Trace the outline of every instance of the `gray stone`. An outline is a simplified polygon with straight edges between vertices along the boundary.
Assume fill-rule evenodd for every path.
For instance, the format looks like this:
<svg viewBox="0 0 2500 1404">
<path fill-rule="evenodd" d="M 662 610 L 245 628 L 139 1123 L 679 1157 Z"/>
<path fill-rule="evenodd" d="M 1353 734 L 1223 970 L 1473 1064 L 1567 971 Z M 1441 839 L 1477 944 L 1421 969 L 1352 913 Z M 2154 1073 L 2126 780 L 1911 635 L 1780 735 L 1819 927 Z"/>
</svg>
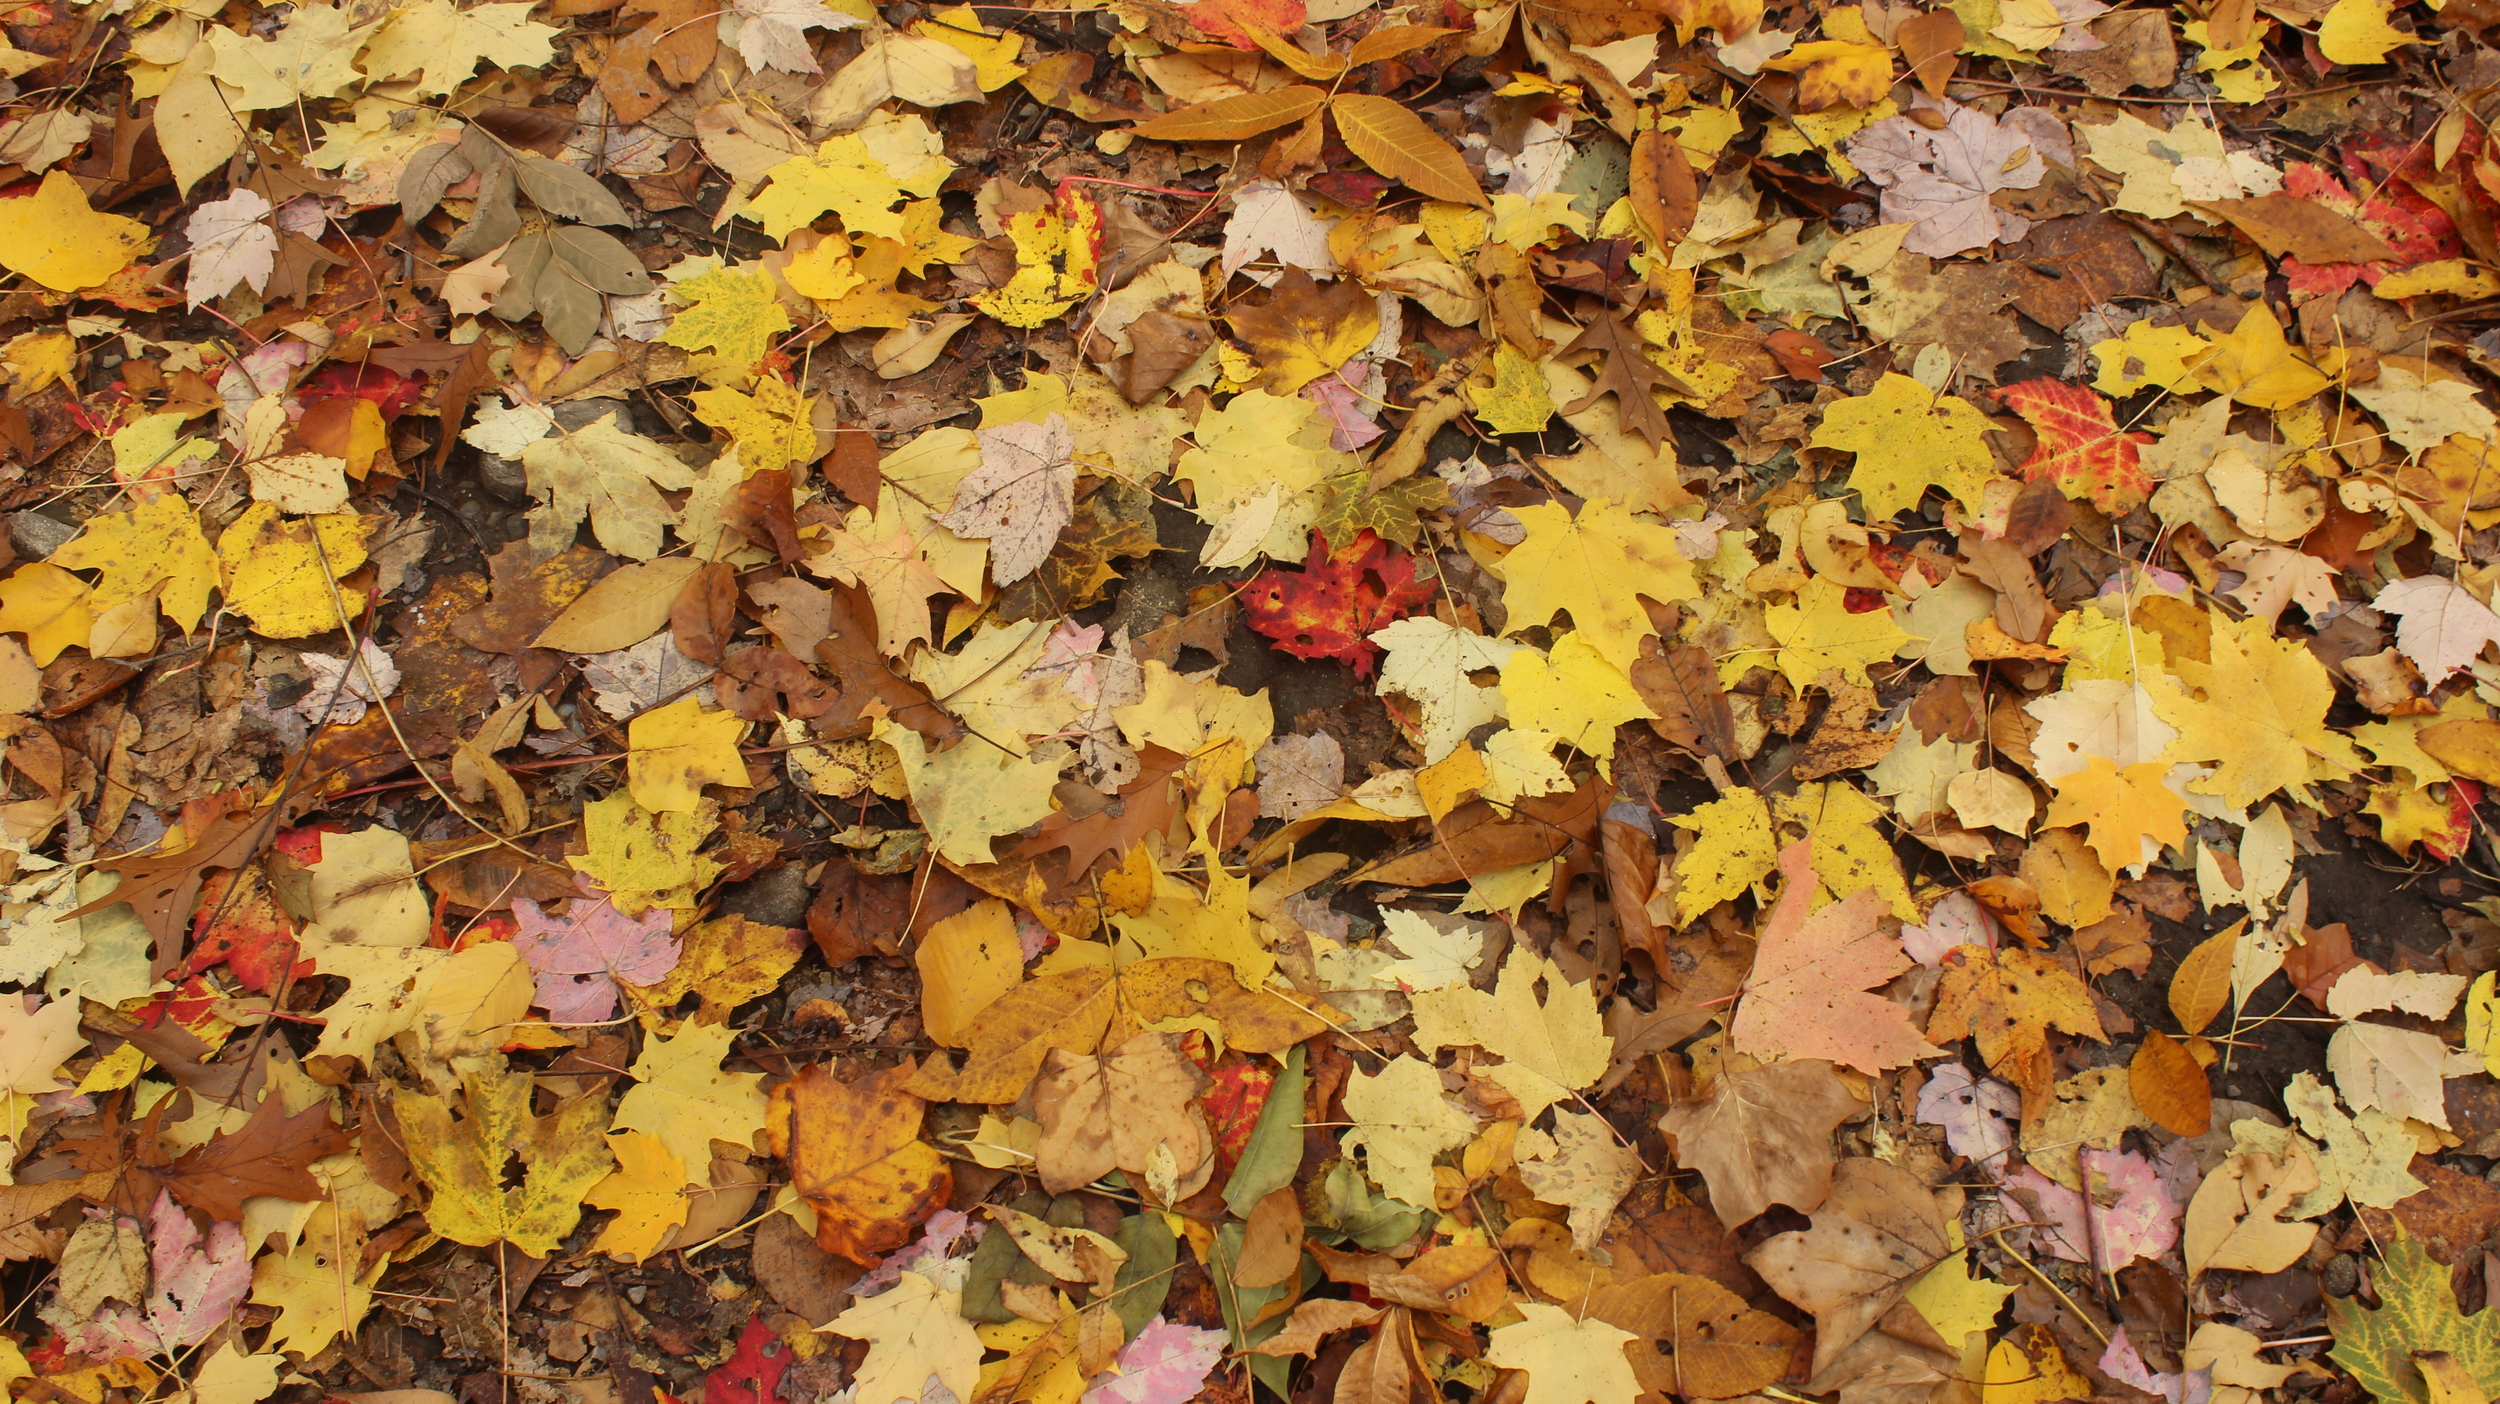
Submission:
<svg viewBox="0 0 2500 1404">
<path fill-rule="evenodd" d="M 36 560 L 46 559 L 57 549 L 78 535 L 83 528 L 30 509 L 9 516 L 9 542 L 20 559 Z"/>
<path fill-rule="evenodd" d="M 2360 1270 L 2358 1261 L 2353 1254 L 2343 1253 L 2330 1260 L 2321 1273 L 2321 1289 L 2326 1295 L 2338 1298 L 2349 1298 L 2358 1290 L 2360 1283 Z"/>
<path fill-rule="evenodd" d="M 786 927 L 802 927 L 812 894 L 804 868 L 790 863 L 762 872 L 747 880 L 730 886 L 723 893 L 722 912 L 741 914 L 753 922 Z"/>
</svg>

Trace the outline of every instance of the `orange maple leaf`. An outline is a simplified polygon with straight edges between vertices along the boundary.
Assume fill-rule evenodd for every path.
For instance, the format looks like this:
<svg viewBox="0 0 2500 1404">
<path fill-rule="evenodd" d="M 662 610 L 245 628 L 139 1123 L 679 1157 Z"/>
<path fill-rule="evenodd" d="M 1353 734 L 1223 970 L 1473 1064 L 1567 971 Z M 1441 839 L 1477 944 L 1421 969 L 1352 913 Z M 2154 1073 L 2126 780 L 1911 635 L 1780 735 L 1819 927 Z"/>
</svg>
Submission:
<svg viewBox="0 0 2500 1404">
<path fill-rule="evenodd" d="M 2043 823 L 2051 827 L 2088 826 L 2088 842 L 2111 873 L 2144 860 L 2140 840 L 2148 836 L 2167 846 L 2183 843 L 2187 832 L 2183 819 L 2185 803 L 2163 783 L 2170 763 L 2157 760 L 2121 767 L 2105 756 L 2086 755 L 2083 768 L 2049 781 L 2056 791 Z"/>
<path fill-rule="evenodd" d="M 2069 499 L 2087 499 L 2108 515 L 2119 516 L 2148 501 L 2154 484 L 2141 466 L 2140 447 L 2153 441 L 2146 433 L 2121 431 L 2112 416 L 2109 402 L 2090 389 L 2043 378 L 2005 387 L 1997 395 L 2001 402 L 2021 415 L 2038 433 L 2037 446 L 2019 471 L 2028 482 L 2053 482 Z"/>
</svg>

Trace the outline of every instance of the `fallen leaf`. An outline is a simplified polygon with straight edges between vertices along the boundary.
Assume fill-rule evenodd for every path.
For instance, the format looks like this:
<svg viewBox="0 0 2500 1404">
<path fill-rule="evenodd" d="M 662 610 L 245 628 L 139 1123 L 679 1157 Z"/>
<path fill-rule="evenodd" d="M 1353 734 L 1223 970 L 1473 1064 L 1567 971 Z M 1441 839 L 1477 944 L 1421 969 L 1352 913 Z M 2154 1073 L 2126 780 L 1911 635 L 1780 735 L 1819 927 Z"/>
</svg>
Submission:
<svg viewBox="0 0 2500 1404">
<path fill-rule="evenodd" d="M 818 1246 L 868 1267 L 910 1241 L 929 1215 L 944 1205 L 952 1187 L 952 1174 L 935 1148 L 919 1138 L 927 1104 L 906 1089 L 919 1069 L 907 1061 L 842 1083 L 825 1064 L 810 1065 L 772 1091 L 764 1124 L 775 1154 L 790 1161 L 793 1189 L 815 1212 Z"/>
</svg>

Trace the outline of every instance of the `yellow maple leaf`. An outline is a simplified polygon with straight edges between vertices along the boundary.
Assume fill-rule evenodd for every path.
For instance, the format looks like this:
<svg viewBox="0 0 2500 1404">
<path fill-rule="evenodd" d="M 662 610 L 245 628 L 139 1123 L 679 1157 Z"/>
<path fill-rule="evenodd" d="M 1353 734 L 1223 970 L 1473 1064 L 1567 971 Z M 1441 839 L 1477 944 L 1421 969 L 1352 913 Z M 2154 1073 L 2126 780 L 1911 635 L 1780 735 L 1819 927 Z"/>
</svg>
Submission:
<svg viewBox="0 0 2500 1404">
<path fill-rule="evenodd" d="M 529 1110 L 535 1082 L 527 1071 L 508 1070 L 498 1055 L 463 1077 L 466 1116 L 456 1121 L 443 1099 L 401 1090 L 390 1102 L 410 1163 L 434 1194 L 425 1214 L 428 1228 L 453 1242 L 482 1247 L 506 1241 L 537 1257 L 553 1256 L 580 1218 L 584 1192 L 610 1172 L 611 1162 L 601 1130 L 607 1116 L 602 1097 L 584 1096 L 560 1104 L 551 1116 L 537 1117 Z M 506 1166 L 518 1154 L 526 1171 L 518 1187 L 506 1187 Z"/>
<path fill-rule="evenodd" d="M 611 1134 L 607 1140 L 617 1168 L 585 1193 L 584 1202 L 595 1208 L 618 1211 L 591 1246 L 593 1251 L 611 1254 L 628 1263 L 641 1262 L 663 1249 L 686 1220 L 689 1204 L 685 1164 L 657 1137 L 637 1130 Z"/>
<path fill-rule="evenodd" d="M 336 584 L 367 560 L 366 544 L 378 519 L 346 513 L 283 521 L 275 505 L 255 501 L 221 535 L 218 542 L 226 607 L 250 619 L 254 630 L 270 638 L 301 638 L 345 626 L 340 608 L 343 598 Z"/>
<path fill-rule="evenodd" d="M 1504 583 L 1504 604 L 1513 630 L 1549 623 L 1558 611 L 1569 614 L 1573 625 L 1609 664 L 1627 673 L 1652 625 L 1638 597 L 1669 603 L 1697 597 L 1701 593 L 1691 564 L 1677 550 L 1675 533 L 1599 498 L 1586 501 L 1576 518 L 1560 504 L 1548 502 L 1513 509 L 1527 535 L 1494 569 Z"/>
<path fill-rule="evenodd" d="M 725 1024 L 709 1025 L 688 1021 L 674 1036 L 650 1038 L 630 1070 L 637 1083 L 618 1102 L 613 1129 L 647 1132 L 659 1140 L 668 1153 L 685 1165 L 709 1167 L 714 1157 L 710 1144 L 715 1139 L 747 1147 L 766 1121 L 767 1100 L 760 1088 L 762 1074 L 724 1072 L 720 1066 L 737 1032 Z"/>
<path fill-rule="evenodd" d="M 635 717 L 628 726 L 627 787 L 637 805 L 654 812 L 692 812 L 701 804 L 701 787 L 708 782 L 740 787 L 749 783 L 749 773 L 737 747 L 749 724 L 730 711 L 705 712 L 694 698 L 689 697 Z"/>
<path fill-rule="evenodd" d="M 57 550 L 49 559 L 61 567 L 102 571 L 90 604 L 99 611 L 153 594 L 165 617 L 187 633 L 197 625 L 217 580 L 218 560 L 188 503 L 170 491 L 162 491 L 122 512 L 102 514 L 89 519 L 82 534 Z"/>
<path fill-rule="evenodd" d="M 2157 327 L 2147 318 L 2131 323 L 2120 337 L 2102 340 L 2090 348 L 2099 368 L 2094 387 L 2112 398 L 2125 398 L 2151 386 L 2174 391 L 2188 380 L 2193 370 L 2212 350 L 2212 344 L 2184 327 Z"/>
<path fill-rule="evenodd" d="M 1984 436 L 1990 427 L 1978 410 L 1962 398 L 1933 392 L 1910 376 L 1887 372 L 1867 394 L 1828 405 L 1811 441 L 1813 447 L 1843 449 L 1857 455 L 1848 485 L 1863 496 L 1867 520 L 1889 519 L 1903 509 L 1915 507 L 1927 486 L 1940 487 L 1973 513 L 1979 510 L 1984 486 L 1998 474 Z"/>
<path fill-rule="evenodd" d="M 1837 782 L 1813 782 L 1800 785 L 1795 794 L 1776 798 L 1773 808 L 1779 823 L 1804 830 L 1812 840 L 1811 862 L 1825 899 L 1838 900 L 1870 888 L 1883 896 L 1893 914 L 1907 922 L 1918 918 L 1900 863 L 1885 832 L 1889 817 L 1886 808 L 1848 784 Z"/>
<path fill-rule="evenodd" d="M 1853 614 L 1846 607 L 1847 589 L 1825 577 L 1815 577 L 1797 594 L 1797 604 L 1766 608 L 1765 624 L 1779 645 L 1776 663 L 1792 684 L 1802 690 L 1827 670 L 1838 669 L 1847 681 L 1868 686 L 1867 666 L 1891 658 L 1914 638 L 1896 624 L 1890 611 L 1882 608 Z"/>
<path fill-rule="evenodd" d="M 1075 753 L 1064 743 L 1052 741 L 1019 758 L 975 736 L 965 738 L 950 750 L 932 753 L 919 733 L 880 718 L 874 736 L 894 749 L 916 810 L 933 846 L 950 862 L 980 865 L 994 861 L 990 839 L 1026 828 L 1055 812 L 1051 796 L 1060 772 Z"/>
<path fill-rule="evenodd" d="M 2164 761 L 2148 761 L 2122 767 L 2103 755 L 2086 754 L 2083 768 L 2050 779 L 2056 793 L 2042 822 L 2049 827 L 2088 826 L 2089 843 L 2112 873 L 2146 860 L 2140 841 L 2148 837 L 2166 845 L 2181 844 L 2186 837 L 2185 804 L 2162 780 L 2171 766 Z"/>
<path fill-rule="evenodd" d="M 817 436 L 809 415 L 813 401 L 776 376 L 767 374 L 757 381 L 752 394 L 724 388 L 697 391 L 690 397 L 698 419 L 729 434 L 737 443 L 741 462 L 748 474 L 784 468 L 816 459 Z"/>
<path fill-rule="evenodd" d="M 1516 1308 L 1522 1319 L 1493 1330 L 1485 1359 L 1493 1365 L 1527 1372 L 1524 1404 L 1581 1404 L 1585 1401 L 1627 1401 L 1641 1394 L 1641 1384 L 1623 1347 L 1642 1338 L 1638 1334 L 1592 1317 L 1583 1317 L 1549 1304 L 1524 1302 Z"/>
<path fill-rule="evenodd" d="M 1801 111 L 1816 112 L 1836 106 L 1867 107 L 1883 99 L 1891 85 L 1892 61 L 1890 52 L 1880 45 L 1854 43 L 1844 40 L 1827 39 L 1800 44 L 1763 64 L 1764 68 L 1785 72 L 1802 72 L 1796 100 Z"/>
<path fill-rule="evenodd" d="M 817 242 L 791 255 L 781 270 L 782 279 L 801 295 L 820 302 L 838 302 L 867 283 L 854 256 L 854 250 L 847 236 L 836 233 L 822 236 Z"/>
<path fill-rule="evenodd" d="M 84 190 L 65 170 L 48 171 L 34 195 L 0 201 L 0 266 L 58 292 L 73 292 L 101 284 L 125 267 L 152 242 L 147 226 L 139 221 L 92 209 Z"/>
<path fill-rule="evenodd" d="M 1521 947 L 1513 949 L 1491 994 L 1467 986 L 1417 993 L 1413 998 L 1416 1047 L 1427 1052 L 1451 1046 L 1476 1046 L 1506 1060 L 1486 1073 L 1517 1100 L 1530 1118 L 1592 1083 L 1606 1071 L 1614 1041 L 1605 1033 L 1592 986 L 1570 982 L 1553 962 Z"/>
<path fill-rule="evenodd" d="M 2336 0 L 2319 25 L 2316 37 L 2320 53 L 2331 63 L 2356 66 L 2382 64 L 2393 49 L 2420 41 L 2416 37 L 2387 23 L 2394 6 L 2389 0 Z"/>
<path fill-rule="evenodd" d="M 1626 675 L 1607 661 L 1583 635 L 1575 631 L 1559 640 L 1549 655 L 1525 648 L 1508 658 L 1501 671 L 1502 688 L 1513 729 L 1541 733 L 1597 759 L 1602 773 L 1608 773 L 1618 725 L 1657 715 L 1639 698 Z"/>
<path fill-rule="evenodd" d="M 718 874 L 722 865 L 698 851 L 718 826 L 717 805 L 706 800 L 693 810 L 656 813 L 636 803 L 630 794 L 619 793 L 583 806 L 585 853 L 566 857 L 570 866 L 596 881 L 621 913 L 636 918 L 654 905 L 689 911 L 697 905 L 696 894 Z"/>
<path fill-rule="evenodd" d="M 1261 554 L 1299 560 L 1308 552 L 1309 534 L 1320 508 L 1319 486 L 1352 457 L 1326 450 L 1327 426 L 1310 401 L 1254 389 L 1236 395 L 1222 410 L 1202 413 L 1191 435 L 1193 446 L 1182 454 L 1171 475 L 1192 485 L 1196 515 L 1215 526 L 1202 553 L 1202 563 L 1214 569 L 1243 564 Z"/>
<path fill-rule="evenodd" d="M 2366 763 L 2349 740 L 2325 725 L 2336 689 L 2323 664 L 2299 640 L 2277 640 L 2265 619 L 2253 617 L 2213 623 L 2210 662 L 2181 661 L 2178 676 L 2204 697 L 2153 695 L 2156 713 L 2180 732 L 2160 758 L 2167 762 L 2217 762 L 2216 773 L 2190 783 L 2192 791 L 2221 796 L 2231 807 L 2244 809 L 2282 789 L 2309 803 L 2311 780 L 2352 778 Z"/>
<path fill-rule="evenodd" d="M 2335 383 L 2289 346 L 2280 323 L 2262 299 L 2253 302 L 2230 333 L 2220 333 L 2200 321 L 2199 330 L 2210 339 L 2214 351 L 2195 368 L 2198 384 L 2253 408 L 2280 410 L 2292 408 Z"/>
<path fill-rule="evenodd" d="M 1983 1404 L 2054 1404 L 2058 1401 L 2090 1398 L 2094 1387 L 2070 1366 L 2047 1328 L 2035 1325 L 2018 1329 L 1994 1345 L 1987 1358 L 1984 1382 L 1979 1393 Z"/>
<path fill-rule="evenodd" d="M 37 665 L 49 665 L 65 648 L 88 645 L 94 620 L 90 589 L 81 578 L 49 562 L 35 562 L 19 567 L 6 581 L 0 581 L 0 633 L 23 633 L 27 651 Z"/>
<path fill-rule="evenodd" d="M 805 559 L 807 569 L 861 588 L 869 595 L 880 625 L 879 652 L 891 657 L 901 657 L 913 642 L 930 638 L 928 600 L 951 589 L 924 559 L 913 534 L 899 525 L 883 536 L 866 535 L 865 530 L 877 524 L 865 508 L 852 513 L 849 528 L 832 532 L 826 539 L 827 549 Z"/>
<path fill-rule="evenodd" d="M 1734 785 L 1713 800 L 1670 820 L 1675 826 L 1695 833 L 1699 841 L 1675 859 L 1677 925 L 1688 925 L 1721 902 L 1734 899 L 1757 885 L 1777 867 L 1778 841 L 1768 807 L 1756 790 Z"/>
<path fill-rule="evenodd" d="M 948 45 L 974 60 L 976 67 L 976 82 L 982 91 L 991 93 L 1022 76 L 1028 70 L 1016 62 L 1022 50 L 1024 35 L 1011 31 L 997 33 L 982 24 L 974 7 L 962 6 L 938 11 L 912 27 L 912 34 Z"/>
<path fill-rule="evenodd" d="M 1143 697 L 1135 704 L 1112 708 L 1112 717 L 1131 746 L 1159 745 L 1185 757 L 1196 756 L 1230 739 L 1240 741 L 1244 755 L 1254 753 L 1273 735 L 1274 715 L 1265 690 L 1247 695 L 1218 682 L 1215 673 L 1181 674 L 1159 661 L 1148 661 L 1142 668 Z"/>
<path fill-rule="evenodd" d="M 870 1343 L 854 1379 L 859 1399 L 918 1399 L 933 1377 L 958 1399 L 971 1399 L 980 1394 L 982 1343 L 972 1322 L 963 1318 L 960 1290 L 938 1286 L 920 1272 L 902 1271 L 891 1289 L 856 1302 L 818 1330 Z"/>
<path fill-rule="evenodd" d="M 734 364 L 751 365 L 765 356 L 777 335 L 794 325 L 775 294 L 771 278 L 755 264 L 746 269 L 718 268 L 674 285 L 670 294 L 687 305 L 675 314 L 661 340 L 667 344 L 691 351 L 711 350 Z"/>
<path fill-rule="evenodd" d="M 766 171 L 767 184 L 741 213 L 757 220 L 776 243 L 827 212 L 839 215 L 847 232 L 901 240 L 905 234 L 904 215 L 892 207 L 907 196 L 933 197 L 955 166 L 943 156 L 943 139 L 922 117 L 879 111 L 855 131 L 828 138 L 815 152 L 791 158 Z"/>
<path fill-rule="evenodd" d="M 1292 268 L 1280 279 L 1272 297 L 1262 307 L 1236 306 L 1227 315 L 1232 330 L 1250 349 L 1261 371 L 1257 385 L 1273 394 L 1290 395 L 1345 364 L 1374 340 L 1381 324 L 1374 296 L 1351 279 L 1343 279 L 1322 290 L 1303 269 Z"/>
<path fill-rule="evenodd" d="M 1006 232 L 1015 250 L 1018 268 L 1005 285 L 971 298 L 974 305 L 1010 327 L 1037 328 L 1058 317 L 1095 290 L 1097 248 L 1103 235 L 1100 207 L 1080 195 L 1063 195 L 1057 208 L 1026 209 L 1009 217 Z"/>
<path fill-rule="evenodd" d="M 15 385 L 11 393 L 11 403 L 21 402 L 56 381 L 69 385 L 75 370 L 77 352 L 75 338 L 64 332 L 29 332 L 12 339 L 0 354 Z"/>
<path fill-rule="evenodd" d="M 1556 411 L 1540 365 L 1504 342 L 1495 345 L 1490 383 L 1470 382 L 1469 395 L 1476 417 L 1499 434 L 1543 432 Z"/>
</svg>

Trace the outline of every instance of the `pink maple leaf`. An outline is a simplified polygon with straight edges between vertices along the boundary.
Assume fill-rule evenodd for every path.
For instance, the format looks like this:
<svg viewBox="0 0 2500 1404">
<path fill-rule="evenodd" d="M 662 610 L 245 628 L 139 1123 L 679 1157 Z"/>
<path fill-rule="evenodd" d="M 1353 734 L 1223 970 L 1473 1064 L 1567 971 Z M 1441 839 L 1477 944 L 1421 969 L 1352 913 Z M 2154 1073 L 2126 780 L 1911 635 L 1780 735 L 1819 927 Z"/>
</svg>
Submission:
<svg viewBox="0 0 2500 1404">
<path fill-rule="evenodd" d="M 101 1358 L 146 1357 L 177 1352 L 204 1339 L 231 1315 L 252 1286 L 252 1267 L 239 1225 L 218 1221 L 204 1239 L 186 1212 L 161 1190 L 150 1217 L 151 1287 L 143 1307 L 117 1306 L 87 1321 L 63 1324 L 63 1342 L 75 1353 Z"/>
<path fill-rule="evenodd" d="M 2088 1212 L 2084 1195 L 2050 1180 L 2028 1165 L 2007 1178 L 2006 1186 L 2039 1206 L 2033 1228 L 2048 1251 L 2073 1262 L 2091 1262 L 2102 1272 L 2115 1272 L 2138 1257 L 2158 1257 L 2178 1241 L 2181 1206 L 2166 1189 L 2154 1167 L 2135 1152 L 2085 1148 L 2080 1160 L 2095 1193 Z"/>
<path fill-rule="evenodd" d="M 618 1009 L 618 984 L 647 986 L 658 983 L 677 966 L 682 950 L 671 934 L 671 909 L 654 906 L 639 919 L 626 918 L 594 885 L 583 883 L 583 893 L 562 917 L 548 916 L 532 899 L 514 899 L 513 908 L 518 928 L 512 944 L 536 975 L 536 1002 L 555 1023 L 594 1023 L 612 1018 Z"/>
<path fill-rule="evenodd" d="M 1196 1397 L 1212 1367 L 1222 1356 L 1226 1335 L 1219 1330 L 1169 1323 L 1158 1315 L 1117 1354 L 1112 1373 L 1084 1393 L 1081 1404 L 1153 1404 Z"/>
</svg>

